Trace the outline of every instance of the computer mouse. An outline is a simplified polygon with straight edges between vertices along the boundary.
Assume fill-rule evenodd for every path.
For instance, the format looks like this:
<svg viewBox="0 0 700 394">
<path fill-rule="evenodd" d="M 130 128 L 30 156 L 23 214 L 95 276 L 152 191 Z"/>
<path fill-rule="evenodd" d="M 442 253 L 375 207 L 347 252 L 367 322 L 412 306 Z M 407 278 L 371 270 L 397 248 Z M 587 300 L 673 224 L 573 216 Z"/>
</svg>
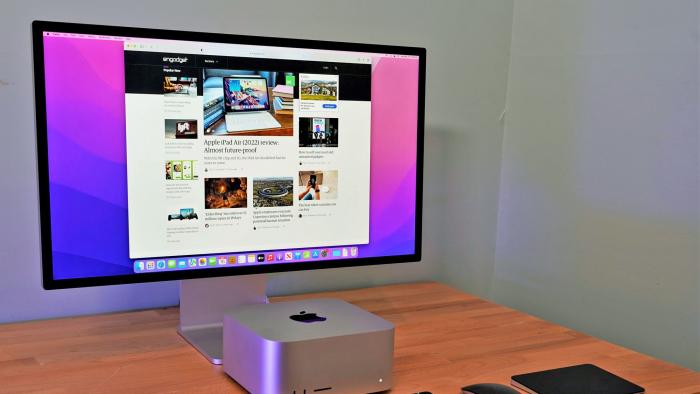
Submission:
<svg viewBox="0 0 700 394">
<path fill-rule="evenodd" d="M 477 384 L 466 386 L 462 388 L 462 394 L 520 394 L 517 390 L 505 385 L 492 383 L 485 383 L 483 384 Z"/>
</svg>

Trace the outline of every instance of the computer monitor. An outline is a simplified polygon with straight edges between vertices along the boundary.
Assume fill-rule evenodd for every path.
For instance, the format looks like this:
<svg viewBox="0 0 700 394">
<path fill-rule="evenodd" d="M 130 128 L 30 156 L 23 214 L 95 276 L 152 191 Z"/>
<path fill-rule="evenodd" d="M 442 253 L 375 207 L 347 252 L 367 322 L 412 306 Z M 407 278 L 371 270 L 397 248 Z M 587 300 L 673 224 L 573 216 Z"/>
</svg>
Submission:
<svg viewBox="0 0 700 394">
<path fill-rule="evenodd" d="M 34 21 L 33 32 L 38 163 L 44 289 L 52 289 L 190 279 L 419 261 L 421 256 L 421 221 L 425 60 L 425 49 L 419 48 Z"/>
</svg>

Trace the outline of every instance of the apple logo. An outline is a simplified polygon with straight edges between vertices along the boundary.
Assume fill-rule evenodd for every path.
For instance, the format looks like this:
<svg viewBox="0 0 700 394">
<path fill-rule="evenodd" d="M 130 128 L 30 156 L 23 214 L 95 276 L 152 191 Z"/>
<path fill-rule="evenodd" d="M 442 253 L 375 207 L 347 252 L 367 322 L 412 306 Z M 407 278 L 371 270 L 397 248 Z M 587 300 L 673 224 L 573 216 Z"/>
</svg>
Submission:
<svg viewBox="0 0 700 394">
<path fill-rule="evenodd" d="M 292 315 L 288 318 L 295 321 L 305 323 L 309 323 L 322 322 L 328 319 L 325 317 L 319 316 L 315 313 L 307 313 L 306 311 L 302 311 L 298 314 Z"/>
</svg>

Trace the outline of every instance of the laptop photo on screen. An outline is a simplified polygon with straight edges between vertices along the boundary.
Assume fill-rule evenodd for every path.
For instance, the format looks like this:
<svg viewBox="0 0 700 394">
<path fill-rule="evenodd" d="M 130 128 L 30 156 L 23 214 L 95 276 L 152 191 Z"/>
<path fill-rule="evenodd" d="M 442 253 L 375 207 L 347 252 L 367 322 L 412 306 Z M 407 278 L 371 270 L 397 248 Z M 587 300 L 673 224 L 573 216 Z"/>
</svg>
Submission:
<svg viewBox="0 0 700 394">
<path fill-rule="evenodd" d="M 281 127 L 280 123 L 268 112 L 270 109 L 267 80 L 265 78 L 253 76 L 237 76 L 233 77 L 225 77 L 223 84 L 225 107 L 225 111 L 226 131 L 233 132 L 273 128 L 277 128 Z"/>
</svg>

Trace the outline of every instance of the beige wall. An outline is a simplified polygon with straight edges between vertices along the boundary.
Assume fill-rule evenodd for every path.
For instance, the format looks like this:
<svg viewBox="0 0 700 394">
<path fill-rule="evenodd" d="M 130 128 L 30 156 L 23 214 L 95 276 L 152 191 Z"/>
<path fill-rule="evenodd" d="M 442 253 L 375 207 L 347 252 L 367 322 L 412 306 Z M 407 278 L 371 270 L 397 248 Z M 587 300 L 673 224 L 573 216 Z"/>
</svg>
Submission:
<svg viewBox="0 0 700 394">
<path fill-rule="evenodd" d="M 611 1 L 523 1 L 515 4 L 505 135 L 504 139 L 497 252 L 489 296 L 499 302 L 667 360 L 700 370 L 699 206 L 698 187 L 698 2 L 641 0 Z"/>
</svg>

